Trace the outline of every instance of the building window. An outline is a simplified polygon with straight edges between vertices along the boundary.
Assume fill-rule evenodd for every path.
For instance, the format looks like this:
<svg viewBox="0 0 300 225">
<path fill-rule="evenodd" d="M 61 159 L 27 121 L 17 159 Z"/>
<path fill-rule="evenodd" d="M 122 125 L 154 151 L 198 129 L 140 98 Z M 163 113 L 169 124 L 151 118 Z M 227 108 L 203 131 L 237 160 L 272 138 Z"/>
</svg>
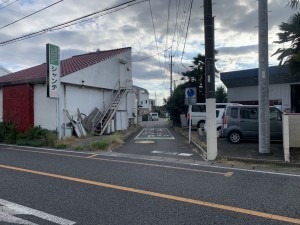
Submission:
<svg viewBox="0 0 300 225">
<path fill-rule="evenodd" d="M 147 100 L 145 100 L 146 105 L 147 104 Z"/>
</svg>

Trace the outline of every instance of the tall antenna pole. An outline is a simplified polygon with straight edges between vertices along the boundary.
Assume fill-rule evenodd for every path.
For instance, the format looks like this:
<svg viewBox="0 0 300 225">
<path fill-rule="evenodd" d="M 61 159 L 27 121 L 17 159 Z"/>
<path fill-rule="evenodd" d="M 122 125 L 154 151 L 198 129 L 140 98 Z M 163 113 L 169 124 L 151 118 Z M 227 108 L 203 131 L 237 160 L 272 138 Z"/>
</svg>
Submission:
<svg viewBox="0 0 300 225">
<path fill-rule="evenodd" d="M 258 80 L 259 110 L 259 154 L 270 154 L 270 123 L 269 100 L 269 82 L 268 47 L 268 5 L 267 0 L 258 0 L 258 17 L 259 25 L 258 23 L 259 31 L 259 69 Z"/>
</svg>

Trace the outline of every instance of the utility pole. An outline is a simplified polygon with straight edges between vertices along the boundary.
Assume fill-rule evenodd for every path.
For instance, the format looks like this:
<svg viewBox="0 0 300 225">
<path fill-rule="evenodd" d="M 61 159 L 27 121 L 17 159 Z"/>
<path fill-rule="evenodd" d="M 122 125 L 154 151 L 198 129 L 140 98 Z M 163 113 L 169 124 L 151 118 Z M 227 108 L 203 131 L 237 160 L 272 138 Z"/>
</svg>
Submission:
<svg viewBox="0 0 300 225">
<path fill-rule="evenodd" d="M 269 100 L 269 76 L 268 53 L 268 5 L 267 0 L 258 0 L 258 17 L 259 24 L 258 22 L 259 32 L 259 64 L 258 85 L 259 107 L 259 154 L 270 154 L 270 123 Z"/>
<path fill-rule="evenodd" d="M 215 63 L 214 40 L 214 19 L 212 15 L 212 0 L 203 0 L 204 4 L 204 19 L 205 41 L 205 70 L 206 92 L 206 116 L 207 138 L 207 160 L 215 160 L 217 156 L 217 142 L 216 119 L 216 110 L 215 87 Z"/>
<path fill-rule="evenodd" d="M 173 65 L 172 60 L 173 56 L 171 54 L 170 58 L 171 57 L 170 71 L 170 97 L 172 94 L 172 69 Z"/>
</svg>

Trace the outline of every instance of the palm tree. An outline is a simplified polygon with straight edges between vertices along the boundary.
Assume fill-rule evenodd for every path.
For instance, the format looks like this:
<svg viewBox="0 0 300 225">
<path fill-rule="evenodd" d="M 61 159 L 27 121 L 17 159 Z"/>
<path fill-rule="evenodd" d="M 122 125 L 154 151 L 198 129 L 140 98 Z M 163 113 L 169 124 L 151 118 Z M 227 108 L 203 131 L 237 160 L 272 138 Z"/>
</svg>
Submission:
<svg viewBox="0 0 300 225">
<path fill-rule="evenodd" d="M 288 5 L 293 9 L 297 9 L 299 2 L 299 0 L 289 0 Z"/>
<path fill-rule="evenodd" d="M 275 43 L 282 44 L 287 43 L 291 43 L 289 47 L 288 48 L 282 47 L 284 48 L 279 48 L 273 55 L 279 54 L 278 58 L 276 58 L 280 61 L 279 65 L 284 65 L 288 64 L 291 73 L 299 73 L 300 75 L 300 13 L 297 13 L 291 17 L 287 23 L 283 22 L 279 27 L 282 32 L 278 33 L 277 34 L 279 38 L 279 40 L 274 42 Z"/>
<path fill-rule="evenodd" d="M 205 56 L 199 53 L 196 57 L 194 57 L 192 62 L 194 66 L 192 66 L 192 70 L 191 71 L 183 72 L 182 74 L 184 80 L 185 77 L 188 78 L 190 86 L 193 87 L 197 87 L 198 91 L 197 96 L 198 102 L 205 102 Z"/>
</svg>

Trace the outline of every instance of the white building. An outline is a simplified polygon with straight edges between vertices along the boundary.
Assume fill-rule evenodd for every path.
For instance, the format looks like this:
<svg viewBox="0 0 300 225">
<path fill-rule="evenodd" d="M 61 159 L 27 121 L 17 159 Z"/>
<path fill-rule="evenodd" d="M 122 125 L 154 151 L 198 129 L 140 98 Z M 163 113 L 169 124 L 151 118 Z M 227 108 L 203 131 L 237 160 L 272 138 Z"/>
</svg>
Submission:
<svg viewBox="0 0 300 225">
<path fill-rule="evenodd" d="M 149 92 L 144 88 L 139 87 L 134 85 L 133 88 L 133 93 L 135 94 L 136 102 L 136 114 L 134 115 L 137 115 L 136 122 L 138 121 L 142 121 L 142 116 L 148 114 L 149 112 Z"/>
<path fill-rule="evenodd" d="M 289 74 L 287 66 L 280 67 L 278 66 L 269 67 L 269 93 L 270 105 L 275 105 L 283 110 L 300 113 L 300 76 L 295 74 Z M 221 73 L 221 80 L 227 88 L 228 94 L 228 102 L 234 102 L 244 104 L 258 104 L 258 68 L 252 69 L 237 71 Z"/>
<path fill-rule="evenodd" d="M 46 71 L 46 63 L 40 65 L 1 77 L 0 78 L 0 116 L 6 121 L 11 121 L 17 126 L 20 131 L 24 131 L 31 127 L 39 125 L 50 130 L 57 130 L 58 118 L 61 118 L 60 126 L 70 122 L 65 114 L 66 110 L 76 120 L 78 115 L 78 110 L 84 115 L 89 116 L 97 107 L 100 113 L 96 116 L 97 124 L 93 124 L 93 129 L 100 123 L 103 130 L 104 128 L 104 115 L 106 115 L 111 119 L 105 119 L 105 122 L 110 123 L 114 119 L 114 130 L 128 129 L 129 123 L 133 123 L 134 119 L 134 113 L 136 109 L 135 96 L 132 91 L 132 75 L 131 48 L 123 48 L 106 51 L 99 51 L 72 57 L 61 61 L 61 84 L 59 106 L 59 117 L 57 115 L 57 99 L 47 98 Z"/>
</svg>

